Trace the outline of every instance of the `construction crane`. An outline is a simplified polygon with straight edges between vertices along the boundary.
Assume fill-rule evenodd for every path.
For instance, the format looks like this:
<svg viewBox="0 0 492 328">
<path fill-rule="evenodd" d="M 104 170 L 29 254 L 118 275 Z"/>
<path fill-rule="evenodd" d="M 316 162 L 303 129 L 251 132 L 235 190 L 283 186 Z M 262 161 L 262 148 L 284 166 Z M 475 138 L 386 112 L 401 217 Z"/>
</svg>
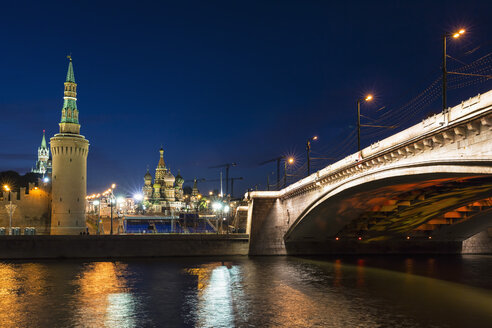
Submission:
<svg viewBox="0 0 492 328">
<path fill-rule="evenodd" d="M 230 194 L 229 193 L 229 171 L 230 167 L 238 166 L 237 165 L 236 163 L 225 163 L 227 164 L 216 165 L 218 166 L 213 166 L 209 167 L 209 169 L 216 168 L 221 168 L 225 167 L 226 169 L 226 195 Z"/>
<path fill-rule="evenodd" d="M 231 199 L 235 198 L 234 197 L 233 195 L 234 191 L 234 181 L 237 180 L 243 180 L 243 177 L 232 177 L 231 179 L 230 177 L 231 183 Z"/>
<path fill-rule="evenodd" d="M 280 185 L 280 163 L 283 158 L 284 160 L 286 156 L 281 156 L 274 158 L 260 163 L 257 165 L 261 166 L 271 162 L 275 162 L 276 160 L 277 174 L 277 187 L 281 186 Z"/>
<path fill-rule="evenodd" d="M 193 182 L 196 180 L 196 181 L 201 183 L 204 182 L 218 182 L 221 180 L 219 179 L 211 179 L 202 178 L 198 179 L 186 180 L 185 182 Z M 231 182 L 231 198 L 233 198 L 234 186 L 234 181 L 239 180 L 243 180 L 243 177 L 232 177 L 230 178 Z"/>
</svg>

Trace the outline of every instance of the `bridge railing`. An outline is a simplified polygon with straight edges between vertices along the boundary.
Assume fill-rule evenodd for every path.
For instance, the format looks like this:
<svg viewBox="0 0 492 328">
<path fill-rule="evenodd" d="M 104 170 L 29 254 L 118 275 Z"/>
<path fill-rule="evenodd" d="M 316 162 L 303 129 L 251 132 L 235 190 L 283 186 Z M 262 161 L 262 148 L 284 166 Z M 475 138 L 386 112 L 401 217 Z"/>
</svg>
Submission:
<svg viewBox="0 0 492 328">
<path fill-rule="evenodd" d="M 478 95 L 467 100 L 443 113 L 436 114 L 423 120 L 422 122 L 395 134 L 389 137 L 374 143 L 358 152 L 347 156 L 340 160 L 278 191 L 261 191 L 246 193 L 244 198 L 257 197 L 273 198 L 282 197 L 300 188 L 319 183 L 319 180 L 352 166 L 356 165 L 362 161 L 371 158 L 377 157 L 394 149 L 398 149 L 404 145 L 416 140 L 420 139 L 425 135 L 430 135 L 446 129 L 450 125 L 455 125 L 466 121 L 492 111 L 492 90 L 486 93 Z"/>
</svg>

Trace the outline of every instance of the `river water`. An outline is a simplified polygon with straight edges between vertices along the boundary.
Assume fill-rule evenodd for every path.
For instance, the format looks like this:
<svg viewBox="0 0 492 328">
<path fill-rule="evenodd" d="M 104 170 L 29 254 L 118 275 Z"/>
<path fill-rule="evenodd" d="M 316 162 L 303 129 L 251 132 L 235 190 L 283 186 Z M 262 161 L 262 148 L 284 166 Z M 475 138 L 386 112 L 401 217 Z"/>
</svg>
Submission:
<svg viewBox="0 0 492 328">
<path fill-rule="evenodd" d="M 386 257 L 305 258 L 289 257 L 258 257 L 151 259 L 116 261 L 74 261 L 0 262 L 0 327 L 492 327 L 492 256 Z"/>
</svg>

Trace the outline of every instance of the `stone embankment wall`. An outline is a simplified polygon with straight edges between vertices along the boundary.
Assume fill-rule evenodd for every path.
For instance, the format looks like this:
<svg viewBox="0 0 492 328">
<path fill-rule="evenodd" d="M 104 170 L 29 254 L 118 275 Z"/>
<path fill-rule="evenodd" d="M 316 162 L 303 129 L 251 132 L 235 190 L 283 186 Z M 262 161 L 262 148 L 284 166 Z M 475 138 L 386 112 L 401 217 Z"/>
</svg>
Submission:
<svg viewBox="0 0 492 328">
<path fill-rule="evenodd" d="M 26 195 L 26 188 L 20 188 L 20 192 L 11 192 L 11 196 L 12 204 L 17 205 L 13 213 L 12 222 L 12 227 L 20 227 L 23 232 L 25 227 L 36 227 L 36 234 L 49 234 L 50 228 L 50 197 L 48 191 L 43 188 L 36 188 L 33 183 L 29 185 L 28 193 Z M 0 227 L 9 228 L 9 213 L 5 205 L 9 205 L 9 193 L 4 191 L 4 192 L 0 194 Z"/>
<path fill-rule="evenodd" d="M 492 227 L 489 227 L 488 229 L 473 236 L 463 241 L 462 246 L 462 254 L 492 254 Z"/>
<path fill-rule="evenodd" d="M 112 235 L 41 236 L 37 235 L 33 236 L 0 236 L 0 259 L 38 259 L 61 258 L 111 258 L 144 257 L 185 256 L 209 256 L 248 255 L 248 236 L 243 234 L 233 235 L 210 235 Z"/>
</svg>

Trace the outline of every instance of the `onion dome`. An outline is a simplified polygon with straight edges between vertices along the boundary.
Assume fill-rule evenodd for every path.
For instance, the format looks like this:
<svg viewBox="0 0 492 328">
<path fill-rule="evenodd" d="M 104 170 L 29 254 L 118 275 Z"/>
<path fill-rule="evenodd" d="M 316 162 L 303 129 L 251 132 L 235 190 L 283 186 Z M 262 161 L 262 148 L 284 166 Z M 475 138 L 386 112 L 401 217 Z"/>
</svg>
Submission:
<svg viewBox="0 0 492 328">
<path fill-rule="evenodd" d="M 149 170 L 147 170 L 146 174 L 144 176 L 144 180 L 146 181 L 150 181 L 152 180 L 152 176 L 149 172 Z"/>
<path fill-rule="evenodd" d="M 175 180 L 175 178 L 169 170 L 167 170 L 165 174 L 163 179 L 166 184 L 166 185 L 170 185 L 174 184 Z"/>
<path fill-rule="evenodd" d="M 180 171 L 178 169 L 178 175 L 176 177 L 175 181 L 177 185 L 182 185 L 184 182 L 184 178 L 180 175 Z"/>
</svg>

